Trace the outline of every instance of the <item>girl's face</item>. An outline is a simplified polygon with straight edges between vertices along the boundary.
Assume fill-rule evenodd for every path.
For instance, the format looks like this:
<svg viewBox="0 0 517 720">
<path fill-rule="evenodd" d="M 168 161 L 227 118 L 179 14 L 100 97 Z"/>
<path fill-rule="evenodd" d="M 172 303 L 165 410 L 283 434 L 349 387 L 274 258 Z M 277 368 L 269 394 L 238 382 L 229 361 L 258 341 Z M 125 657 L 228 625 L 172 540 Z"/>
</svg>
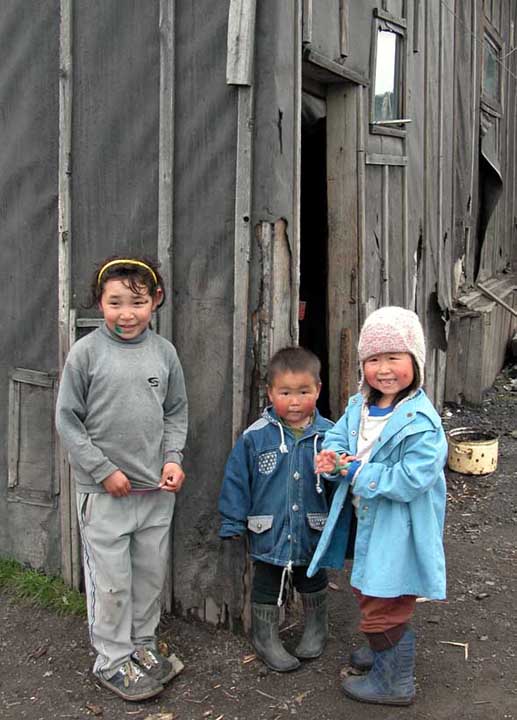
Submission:
<svg viewBox="0 0 517 720">
<path fill-rule="evenodd" d="M 369 386 L 379 391 L 382 395 L 379 403 L 379 407 L 387 407 L 391 405 L 398 394 L 411 385 L 414 379 L 413 361 L 410 353 L 402 352 L 380 353 L 372 356 L 364 361 L 363 367 L 365 379 Z"/>
<path fill-rule="evenodd" d="M 99 303 L 99 307 L 103 315 L 108 328 L 124 340 L 134 339 L 148 328 L 151 319 L 152 313 L 156 308 L 161 298 L 161 291 L 159 287 L 154 297 L 149 294 L 148 288 L 144 285 L 139 286 L 141 292 L 134 292 L 123 279 L 114 278 L 106 281 L 104 285 L 101 298 Z"/>
</svg>

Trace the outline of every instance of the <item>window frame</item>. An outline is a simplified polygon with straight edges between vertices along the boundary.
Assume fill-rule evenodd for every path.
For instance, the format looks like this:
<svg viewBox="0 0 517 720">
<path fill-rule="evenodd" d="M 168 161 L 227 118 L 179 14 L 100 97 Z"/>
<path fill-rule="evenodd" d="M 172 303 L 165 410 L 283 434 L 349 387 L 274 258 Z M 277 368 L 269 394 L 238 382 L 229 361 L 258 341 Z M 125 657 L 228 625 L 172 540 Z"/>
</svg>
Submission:
<svg viewBox="0 0 517 720">
<path fill-rule="evenodd" d="M 504 105 L 504 74 L 503 70 L 502 59 L 505 53 L 505 44 L 501 36 L 489 22 L 485 19 L 485 27 L 483 35 L 481 66 L 481 106 L 485 108 L 488 112 L 501 118 Z M 499 65 L 498 99 L 485 93 L 485 62 L 486 44 L 489 44 L 496 52 L 497 61 Z"/>
<path fill-rule="evenodd" d="M 374 8 L 373 13 L 372 33 L 370 59 L 370 85 L 369 100 L 370 104 L 369 111 L 369 129 L 371 134 L 389 135 L 399 137 L 405 137 L 407 133 L 405 126 L 409 120 L 405 117 L 407 104 L 406 98 L 407 82 L 407 69 L 406 65 L 407 47 L 407 23 L 406 19 L 394 15 L 380 8 Z M 389 122 L 376 120 L 374 113 L 375 109 L 375 81 L 377 58 L 377 52 L 379 32 L 384 30 L 397 34 L 399 45 L 396 61 L 399 65 L 395 69 L 399 103 L 398 114 L 401 116 Z"/>
</svg>

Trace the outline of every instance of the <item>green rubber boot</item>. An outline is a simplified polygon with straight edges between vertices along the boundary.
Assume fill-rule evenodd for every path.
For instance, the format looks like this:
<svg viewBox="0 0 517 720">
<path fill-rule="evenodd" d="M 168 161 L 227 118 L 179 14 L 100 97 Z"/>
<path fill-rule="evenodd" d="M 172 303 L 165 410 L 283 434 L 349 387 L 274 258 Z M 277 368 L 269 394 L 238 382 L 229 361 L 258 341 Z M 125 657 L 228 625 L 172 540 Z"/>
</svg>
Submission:
<svg viewBox="0 0 517 720">
<path fill-rule="evenodd" d="M 287 672 L 295 670 L 300 666 L 299 660 L 291 655 L 284 647 L 279 637 L 279 608 L 275 605 L 252 603 L 252 622 L 251 639 L 257 654 L 269 668 L 278 672 Z"/>
<path fill-rule="evenodd" d="M 299 643 L 294 652 L 295 656 L 301 659 L 311 659 L 319 657 L 322 653 L 325 647 L 328 636 L 328 604 L 327 589 L 312 593 L 301 593 L 304 611 L 305 623 L 303 635 Z"/>
</svg>

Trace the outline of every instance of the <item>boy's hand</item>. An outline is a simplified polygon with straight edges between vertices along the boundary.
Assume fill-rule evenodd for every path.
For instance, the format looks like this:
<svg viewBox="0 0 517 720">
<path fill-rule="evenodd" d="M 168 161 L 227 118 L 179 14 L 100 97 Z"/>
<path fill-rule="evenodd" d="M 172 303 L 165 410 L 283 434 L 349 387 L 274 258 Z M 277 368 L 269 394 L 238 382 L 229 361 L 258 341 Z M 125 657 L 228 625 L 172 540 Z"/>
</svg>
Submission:
<svg viewBox="0 0 517 720">
<path fill-rule="evenodd" d="M 101 482 L 107 492 L 114 497 L 124 497 L 130 494 L 131 488 L 130 482 L 126 475 L 120 470 L 116 470 Z"/>
<path fill-rule="evenodd" d="M 181 489 L 185 479 L 185 474 L 181 466 L 176 463 L 166 463 L 163 468 L 162 475 L 159 487 L 164 491 L 176 493 Z"/>
<path fill-rule="evenodd" d="M 337 455 L 335 451 L 329 450 L 323 450 L 316 455 L 315 462 L 315 473 L 325 473 L 329 474 L 333 473 L 336 463 Z"/>
</svg>

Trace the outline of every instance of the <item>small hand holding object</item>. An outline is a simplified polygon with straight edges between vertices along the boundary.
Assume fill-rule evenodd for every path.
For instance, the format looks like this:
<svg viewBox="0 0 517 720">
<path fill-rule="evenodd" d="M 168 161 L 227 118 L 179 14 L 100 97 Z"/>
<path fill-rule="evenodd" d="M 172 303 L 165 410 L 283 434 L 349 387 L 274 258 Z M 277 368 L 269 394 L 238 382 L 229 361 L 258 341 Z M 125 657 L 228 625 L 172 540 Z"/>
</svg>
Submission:
<svg viewBox="0 0 517 720">
<path fill-rule="evenodd" d="M 161 480 L 159 485 L 160 489 L 170 492 L 177 493 L 181 488 L 185 479 L 185 474 L 181 466 L 176 463 L 166 463 L 163 468 Z"/>
<path fill-rule="evenodd" d="M 101 482 L 107 492 L 114 497 L 124 497 L 129 495 L 131 491 L 131 485 L 129 480 L 125 474 L 120 470 L 116 470 Z"/>
<path fill-rule="evenodd" d="M 345 453 L 339 456 L 335 451 L 329 450 L 323 450 L 318 454 L 316 455 L 315 464 L 315 469 L 316 473 L 334 474 L 340 472 L 341 475 L 346 475 L 348 468 L 350 462 L 355 459 L 353 456 L 349 456 Z"/>
<path fill-rule="evenodd" d="M 337 456 L 336 452 L 331 450 L 323 450 L 315 456 L 315 473 L 325 473 L 329 474 L 334 472 Z"/>
</svg>

